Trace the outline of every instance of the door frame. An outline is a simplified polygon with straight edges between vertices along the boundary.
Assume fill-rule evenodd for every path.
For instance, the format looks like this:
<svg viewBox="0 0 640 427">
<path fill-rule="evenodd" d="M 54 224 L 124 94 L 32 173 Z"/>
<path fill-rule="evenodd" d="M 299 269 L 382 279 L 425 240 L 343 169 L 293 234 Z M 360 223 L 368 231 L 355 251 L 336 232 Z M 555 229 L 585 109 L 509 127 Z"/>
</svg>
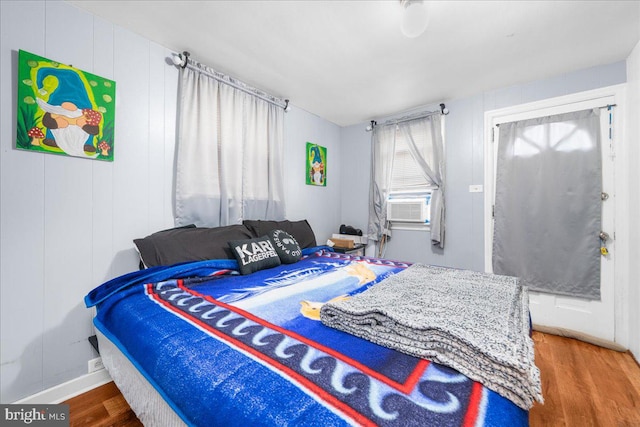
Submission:
<svg viewBox="0 0 640 427">
<path fill-rule="evenodd" d="M 627 348 L 629 341 L 628 273 L 630 240 L 629 235 L 628 199 L 629 201 L 627 152 L 624 131 L 625 109 L 625 95 L 626 83 L 588 91 L 487 111 L 484 115 L 484 237 L 485 271 L 492 274 L 493 222 L 493 203 L 495 191 L 495 154 L 493 143 L 494 123 L 507 116 L 525 115 L 537 110 L 550 109 L 549 114 L 559 114 L 569 106 L 579 108 L 579 104 L 599 98 L 613 97 L 616 105 L 612 127 L 615 137 L 613 151 L 616 175 L 614 185 L 614 218 L 615 230 L 614 237 L 616 252 L 614 260 L 614 335 L 617 344 Z"/>
</svg>

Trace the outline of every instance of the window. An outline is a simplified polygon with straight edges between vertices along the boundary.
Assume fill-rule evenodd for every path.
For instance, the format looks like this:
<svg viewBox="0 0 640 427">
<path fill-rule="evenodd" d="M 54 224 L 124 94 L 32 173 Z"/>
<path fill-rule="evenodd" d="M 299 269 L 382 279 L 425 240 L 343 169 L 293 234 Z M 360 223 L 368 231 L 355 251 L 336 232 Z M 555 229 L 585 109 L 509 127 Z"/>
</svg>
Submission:
<svg viewBox="0 0 640 427">
<path fill-rule="evenodd" d="M 440 112 L 428 112 L 375 126 L 372 138 L 372 174 L 368 232 L 370 239 L 380 242 L 379 248 L 381 253 L 391 224 L 391 228 L 406 228 L 424 230 L 430 230 L 431 243 L 444 248 L 445 201 L 444 188 L 445 167 L 444 160 L 444 122 Z"/>
<path fill-rule="evenodd" d="M 431 192 L 434 187 L 425 175 L 423 170 L 411 152 L 408 140 L 409 134 L 397 126 L 390 189 L 387 201 L 387 217 L 394 229 L 429 229 Z M 428 128 L 409 124 L 412 138 L 417 149 L 421 155 L 428 163 L 432 163 L 433 152 L 430 142 L 430 136 L 427 132 Z"/>
<path fill-rule="evenodd" d="M 395 193 L 430 190 L 432 188 L 424 173 L 410 151 L 409 146 L 406 140 L 406 135 L 398 128 L 396 131 L 396 141 L 393 161 L 390 194 Z M 412 136 L 417 148 L 429 165 L 431 162 L 428 143 L 426 132 L 415 132 Z"/>
</svg>

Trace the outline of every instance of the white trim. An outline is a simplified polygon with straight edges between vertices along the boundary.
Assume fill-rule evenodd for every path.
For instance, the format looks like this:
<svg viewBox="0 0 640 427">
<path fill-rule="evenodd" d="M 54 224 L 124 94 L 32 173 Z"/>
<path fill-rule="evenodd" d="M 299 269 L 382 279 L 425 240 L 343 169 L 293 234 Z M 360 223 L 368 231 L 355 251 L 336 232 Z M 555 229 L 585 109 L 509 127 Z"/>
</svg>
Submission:
<svg viewBox="0 0 640 427">
<path fill-rule="evenodd" d="M 542 106 L 538 108 L 533 108 L 522 111 L 513 112 L 512 114 L 506 114 L 495 118 L 495 123 L 506 123 L 524 120 L 535 117 L 540 117 L 540 115 L 536 114 L 539 110 L 544 110 L 543 116 L 557 115 L 577 111 L 611 105 L 615 103 L 615 95 L 605 95 L 607 96 L 593 97 L 580 101 L 570 102 L 563 104 L 546 107 Z M 514 109 L 521 106 L 519 105 L 514 107 Z M 559 98 L 551 98 L 554 100 Z"/>
<path fill-rule="evenodd" d="M 391 221 L 390 230 L 399 230 L 416 231 L 429 232 L 431 229 L 430 224 L 421 223 L 415 222 L 407 222 L 397 221 L 395 222 Z"/>
<path fill-rule="evenodd" d="M 628 185 L 629 161 L 627 153 L 624 122 L 625 118 L 625 97 L 626 83 L 597 89 L 484 112 L 484 238 L 485 260 L 485 271 L 492 272 L 492 241 L 493 229 L 492 212 L 494 193 L 494 171 L 495 160 L 492 139 L 492 132 L 496 123 L 519 120 L 538 110 L 547 109 L 545 115 L 556 114 L 583 106 L 588 109 L 593 100 L 605 100 L 605 104 L 612 100 L 617 105 L 614 123 L 617 145 L 614 149 L 615 156 L 614 163 L 616 173 L 615 186 L 615 226 L 616 254 L 614 279 L 615 297 L 615 342 L 625 347 L 629 346 L 629 309 L 628 268 L 629 264 L 628 251 L 629 219 L 626 214 L 628 210 L 629 189 Z"/>
<path fill-rule="evenodd" d="M 629 255 L 632 242 L 630 240 L 630 226 L 629 207 L 630 191 L 629 187 L 630 161 L 627 145 L 632 142 L 637 145 L 638 141 L 628 141 L 627 137 L 626 116 L 627 107 L 626 100 L 626 85 L 619 85 L 623 87 L 616 94 L 616 102 L 623 107 L 614 118 L 613 126 L 618 135 L 614 136 L 621 142 L 614 148 L 615 156 L 614 166 L 616 171 L 615 184 L 615 231 L 614 235 L 617 249 L 614 278 L 615 282 L 615 342 L 629 349 L 630 339 L 630 319 L 629 314 L 632 302 L 630 300 L 629 282 L 630 260 Z M 637 309 L 634 304 L 633 309 Z"/>
<path fill-rule="evenodd" d="M 110 376 L 106 369 L 102 369 L 92 373 L 84 375 L 74 379 L 42 391 L 35 394 L 14 402 L 16 404 L 57 404 L 84 393 L 102 385 L 106 384 L 112 381 Z"/>
</svg>

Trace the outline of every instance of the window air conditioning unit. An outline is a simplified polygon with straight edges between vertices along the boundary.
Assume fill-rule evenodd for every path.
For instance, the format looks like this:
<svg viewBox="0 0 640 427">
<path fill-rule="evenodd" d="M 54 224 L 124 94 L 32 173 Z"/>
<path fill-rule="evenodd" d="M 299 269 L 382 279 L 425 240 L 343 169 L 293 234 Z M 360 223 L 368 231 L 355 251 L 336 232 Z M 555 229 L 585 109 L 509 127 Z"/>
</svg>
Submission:
<svg viewBox="0 0 640 427">
<path fill-rule="evenodd" d="M 389 199 L 387 203 L 387 219 L 392 222 L 404 222 L 429 223 L 429 207 L 425 198 L 409 198 L 407 199 Z"/>
</svg>

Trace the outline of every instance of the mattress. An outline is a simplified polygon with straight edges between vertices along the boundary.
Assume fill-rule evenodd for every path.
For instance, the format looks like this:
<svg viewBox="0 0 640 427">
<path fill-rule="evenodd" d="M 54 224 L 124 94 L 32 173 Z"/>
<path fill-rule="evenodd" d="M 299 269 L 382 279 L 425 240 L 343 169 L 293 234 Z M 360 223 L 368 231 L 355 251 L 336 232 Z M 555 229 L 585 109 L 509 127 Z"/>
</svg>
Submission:
<svg viewBox="0 0 640 427">
<path fill-rule="evenodd" d="M 101 285 L 86 297 L 87 306 L 98 306 L 94 323 L 98 331 L 105 365 L 134 411 L 145 425 L 241 426 L 254 425 L 306 425 L 471 426 L 528 426 L 528 413 L 504 397 L 448 367 L 399 352 L 325 326 L 319 320 L 319 311 L 324 303 L 360 293 L 388 277 L 407 268 L 407 263 L 341 254 L 319 249 L 309 252 L 297 263 L 263 270 L 244 276 L 238 275 L 231 260 L 204 261 L 132 273 Z"/>
<path fill-rule="evenodd" d="M 146 426 L 185 427 L 186 425 L 167 403 L 156 389 L 144 377 L 122 351 L 99 331 L 95 332 L 98 339 L 101 358 L 105 367 L 116 385 L 140 421 Z"/>
</svg>

